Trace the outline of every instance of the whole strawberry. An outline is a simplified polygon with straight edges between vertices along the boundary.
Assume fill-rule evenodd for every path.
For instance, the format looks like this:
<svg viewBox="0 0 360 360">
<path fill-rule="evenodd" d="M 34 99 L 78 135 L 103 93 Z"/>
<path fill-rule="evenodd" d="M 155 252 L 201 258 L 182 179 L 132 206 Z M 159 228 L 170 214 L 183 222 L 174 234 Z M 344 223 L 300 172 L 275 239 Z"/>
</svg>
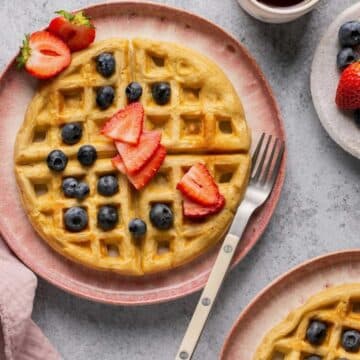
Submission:
<svg viewBox="0 0 360 360">
<path fill-rule="evenodd" d="M 347 67 L 342 73 L 339 81 L 336 96 L 336 103 L 339 108 L 345 110 L 355 110 L 360 108 L 360 62 L 355 62 Z"/>
<path fill-rule="evenodd" d="M 55 12 L 61 16 L 59 16 L 53 19 L 49 24 L 48 31 L 62 39 L 68 46 L 72 52 L 80 50 L 86 48 L 94 41 L 95 37 L 95 28 L 89 18 L 82 12 L 72 13 L 62 10 Z"/>
</svg>

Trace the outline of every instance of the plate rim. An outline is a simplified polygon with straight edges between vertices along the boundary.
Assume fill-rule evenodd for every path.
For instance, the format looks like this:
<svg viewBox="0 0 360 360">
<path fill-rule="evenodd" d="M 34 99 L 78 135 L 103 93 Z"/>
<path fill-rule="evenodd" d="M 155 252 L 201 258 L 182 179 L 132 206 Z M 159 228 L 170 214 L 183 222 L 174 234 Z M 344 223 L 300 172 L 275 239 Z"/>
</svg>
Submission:
<svg viewBox="0 0 360 360">
<path fill-rule="evenodd" d="M 6 243 L 15 255 L 24 264 L 38 276 L 45 280 L 54 286 L 75 296 L 97 302 L 115 305 L 135 306 L 155 304 L 172 301 L 192 294 L 202 289 L 205 285 L 211 268 L 199 278 L 194 277 L 191 281 L 196 282 L 188 287 L 189 281 L 180 285 L 177 289 L 161 289 L 166 293 L 156 297 L 150 296 L 145 297 L 137 294 L 125 295 L 119 295 L 115 298 L 109 293 L 107 294 L 103 291 L 86 288 L 79 288 L 78 284 L 73 282 L 72 278 L 60 279 L 51 275 L 51 271 L 45 272 L 33 262 L 28 260 L 12 240 L 12 234 L 2 217 L 0 217 L 0 233 Z M 284 121 L 273 91 L 270 85 L 255 59 L 244 45 L 230 33 L 212 21 L 200 15 L 184 9 L 151 1 L 135 0 L 116 0 L 109 2 L 103 2 L 73 10 L 73 11 L 88 10 L 94 11 L 98 8 L 113 6 L 148 6 L 157 8 L 160 11 L 175 12 L 179 14 L 184 14 L 198 22 L 214 28 L 234 43 L 251 64 L 268 95 L 272 106 L 277 114 L 278 129 L 285 144 L 287 143 Z M 279 201 L 285 178 L 287 159 L 287 146 L 285 149 L 279 175 L 276 181 L 272 194 L 268 201 L 268 210 L 263 216 L 261 223 L 253 235 L 256 239 L 252 246 L 244 248 L 240 255 L 235 253 L 232 263 L 232 269 L 244 258 L 260 239 L 267 227 L 275 211 L 277 205 Z M 4 77 L 14 64 L 17 54 L 15 54 L 6 65 L 0 75 L 0 84 Z M 183 266 L 189 266 L 189 263 Z"/>
<path fill-rule="evenodd" d="M 360 9 L 360 3 L 356 3 L 345 9 L 339 14 L 335 18 L 328 26 L 324 34 L 321 38 L 315 50 L 312 61 L 311 65 L 310 80 L 310 88 L 313 104 L 318 118 L 322 126 L 333 141 L 340 147 L 345 151 L 356 158 L 360 159 L 360 148 L 358 149 L 351 147 L 347 142 L 342 140 L 334 130 L 326 123 L 325 117 L 322 113 L 320 102 L 316 94 L 315 85 L 315 73 L 314 69 L 318 60 L 321 56 L 321 51 L 324 45 L 329 34 L 331 34 L 340 21 L 340 20 L 349 16 L 351 12 L 358 8 Z"/>
<path fill-rule="evenodd" d="M 291 280 L 291 277 L 296 276 L 297 273 L 309 266 L 313 266 L 314 267 L 319 266 L 323 263 L 335 258 L 351 256 L 360 256 L 360 249 L 354 248 L 352 249 L 340 250 L 317 256 L 313 258 L 306 260 L 295 266 L 291 268 L 287 271 L 283 273 L 276 278 L 267 285 L 251 300 L 240 313 L 236 320 L 235 320 L 226 336 L 222 347 L 220 353 L 220 360 L 225 360 L 225 353 L 228 349 L 231 341 L 236 331 L 240 324 L 252 309 L 255 306 L 261 301 L 263 297 L 266 297 L 268 292 L 274 287 L 283 286 L 287 282 Z"/>
</svg>

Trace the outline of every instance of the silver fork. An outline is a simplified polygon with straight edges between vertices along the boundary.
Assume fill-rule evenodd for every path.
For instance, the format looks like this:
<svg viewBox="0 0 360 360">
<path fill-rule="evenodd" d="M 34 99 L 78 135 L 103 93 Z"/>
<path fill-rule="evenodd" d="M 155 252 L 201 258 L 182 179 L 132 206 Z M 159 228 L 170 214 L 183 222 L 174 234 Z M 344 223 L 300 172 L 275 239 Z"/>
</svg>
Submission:
<svg viewBox="0 0 360 360">
<path fill-rule="evenodd" d="M 234 253 L 249 220 L 255 210 L 266 202 L 271 192 L 278 176 L 285 147 L 284 143 L 275 137 L 272 145 L 272 136 L 267 136 L 263 133 L 254 152 L 252 159 L 252 165 L 250 181 L 243 200 L 239 206 L 228 233 L 225 238 L 220 250 L 205 287 L 201 295 L 194 313 L 177 354 L 175 360 L 187 360 L 191 359 L 206 322 L 224 278 L 230 266 Z"/>
</svg>

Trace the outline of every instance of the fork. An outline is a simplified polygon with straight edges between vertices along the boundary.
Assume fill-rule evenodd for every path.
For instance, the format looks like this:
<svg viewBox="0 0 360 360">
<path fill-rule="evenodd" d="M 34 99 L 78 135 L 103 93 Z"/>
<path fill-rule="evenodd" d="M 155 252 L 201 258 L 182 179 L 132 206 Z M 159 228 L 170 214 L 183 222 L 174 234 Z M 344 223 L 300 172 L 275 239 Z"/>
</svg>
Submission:
<svg viewBox="0 0 360 360">
<path fill-rule="evenodd" d="M 284 142 L 276 138 L 272 141 L 273 136 L 262 133 L 252 157 L 252 165 L 250 178 L 248 187 L 243 200 L 238 208 L 233 221 L 222 245 L 205 287 L 201 295 L 192 318 L 183 339 L 175 360 L 190 360 L 193 354 L 217 295 L 222 284 L 225 276 L 230 266 L 234 253 L 249 220 L 256 209 L 263 205 L 270 196 L 280 170 L 281 162 L 285 148 Z"/>
</svg>

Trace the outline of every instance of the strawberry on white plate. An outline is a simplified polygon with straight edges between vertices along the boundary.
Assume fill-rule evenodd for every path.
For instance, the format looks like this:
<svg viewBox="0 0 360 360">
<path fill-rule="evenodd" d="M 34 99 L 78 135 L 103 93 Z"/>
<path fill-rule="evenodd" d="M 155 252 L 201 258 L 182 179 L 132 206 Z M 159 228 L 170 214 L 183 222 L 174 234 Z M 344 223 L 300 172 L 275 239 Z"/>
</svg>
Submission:
<svg viewBox="0 0 360 360">
<path fill-rule="evenodd" d="M 337 89 L 335 102 L 340 109 L 347 110 L 356 110 L 360 108 L 360 62 L 355 62 L 347 67 L 341 74 Z"/>
<path fill-rule="evenodd" d="M 46 31 L 39 31 L 27 36 L 23 42 L 23 45 L 17 58 L 17 63 L 19 68 L 24 67 L 32 75 L 40 79 L 48 79 L 58 74 L 67 67 L 68 67 L 71 61 L 71 54 L 69 48 L 62 40 Z"/>
</svg>

